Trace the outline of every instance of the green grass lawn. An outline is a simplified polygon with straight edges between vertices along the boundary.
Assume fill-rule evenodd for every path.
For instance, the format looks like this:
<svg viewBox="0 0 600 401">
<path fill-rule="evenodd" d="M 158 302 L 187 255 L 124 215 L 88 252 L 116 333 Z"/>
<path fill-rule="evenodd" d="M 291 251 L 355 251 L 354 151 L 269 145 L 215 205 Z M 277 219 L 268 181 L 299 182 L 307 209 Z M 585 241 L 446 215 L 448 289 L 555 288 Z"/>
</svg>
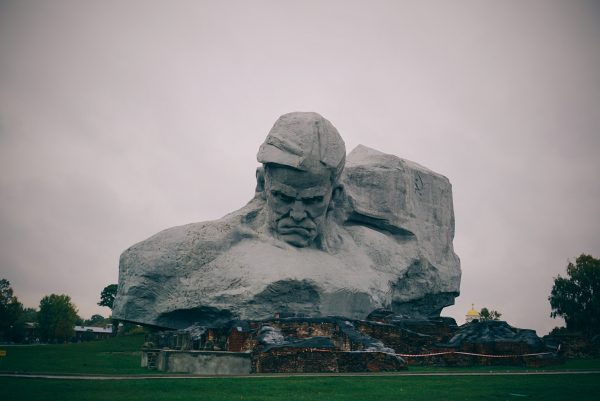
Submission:
<svg viewBox="0 0 600 401">
<path fill-rule="evenodd" d="M 100 374 L 133 374 L 140 373 L 147 374 L 152 372 L 140 367 L 141 354 L 140 350 L 144 341 L 144 335 L 133 335 L 131 336 L 120 336 L 107 340 L 74 344 L 15 346 L 0 346 L 0 349 L 6 350 L 7 355 L 0 358 L 0 372 L 39 373 L 62 373 L 75 374 L 79 373 Z"/>
<path fill-rule="evenodd" d="M 461 400 L 465 401 L 474 400 L 598 400 L 600 385 L 600 374 L 589 375 L 527 376 L 474 376 L 440 377 L 407 376 L 385 377 L 339 377 L 245 378 L 178 379 L 108 381 L 57 380 L 0 378 L 0 388 L 2 399 L 14 401 L 27 400 L 87 401 L 154 400 L 160 401 L 191 400 L 307 400 L 311 401 L 326 400 L 330 401 L 341 400 L 379 401 L 392 400 Z"/>
<path fill-rule="evenodd" d="M 113 401 L 128 400 L 283 400 L 447 400 L 600 400 L 600 374 L 571 375 L 561 374 L 548 376 L 458 376 L 436 377 L 413 376 L 295 377 L 212 378 L 204 379 L 148 379 L 96 381 L 86 380 L 57 380 L 26 378 L 0 377 L 0 400 L 14 401 L 25 400 L 108 400 Z M 140 349 L 143 342 L 143 335 L 117 337 L 109 340 L 77 344 L 0 347 L 7 351 L 7 356 L 0 359 L 0 372 L 129 375 L 161 373 L 140 368 Z M 512 371 L 537 370 L 503 366 L 498 367 L 448 368 L 410 368 L 408 372 L 451 372 Z M 563 365 L 548 367 L 543 370 L 600 370 L 600 360 L 572 360 Z"/>
</svg>

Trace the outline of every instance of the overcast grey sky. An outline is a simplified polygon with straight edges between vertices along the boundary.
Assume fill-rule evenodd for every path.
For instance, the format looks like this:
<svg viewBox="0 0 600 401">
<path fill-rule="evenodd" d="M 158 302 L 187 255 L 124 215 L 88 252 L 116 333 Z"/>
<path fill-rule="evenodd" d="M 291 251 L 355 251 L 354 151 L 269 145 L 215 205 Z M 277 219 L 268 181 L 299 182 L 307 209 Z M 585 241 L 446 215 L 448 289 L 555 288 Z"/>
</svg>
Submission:
<svg viewBox="0 0 600 401">
<path fill-rule="evenodd" d="M 511 325 L 536 329 L 540 335 L 563 322 L 549 318 L 548 296 L 555 276 L 582 252 L 600 257 L 600 2 L 570 1 L 170 1 L 151 1 L 0 1 L 0 276 L 9 279 L 20 301 L 35 308 L 44 294 L 69 293 L 83 317 L 110 311 L 95 305 L 103 287 L 118 280 L 118 255 L 129 246 L 167 227 L 217 218 L 244 205 L 254 193 L 255 153 L 278 116 L 289 111 L 317 111 L 330 120 L 345 139 L 348 151 L 361 144 L 414 161 L 448 177 L 453 185 L 456 220 L 455 249 L 462 261 L 461 297 L 443 312 L 462 323 L 471 303 L 499 310 Z"/>
</svg>

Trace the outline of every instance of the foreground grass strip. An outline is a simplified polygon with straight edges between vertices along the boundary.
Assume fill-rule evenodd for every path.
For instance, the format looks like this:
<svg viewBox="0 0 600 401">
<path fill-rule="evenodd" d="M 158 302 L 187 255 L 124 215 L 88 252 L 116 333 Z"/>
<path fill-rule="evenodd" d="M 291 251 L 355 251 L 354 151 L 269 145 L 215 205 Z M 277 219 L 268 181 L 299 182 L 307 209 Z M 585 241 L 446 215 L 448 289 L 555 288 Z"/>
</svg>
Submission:
<svg viewBox="0 0 600 401">
<path fill-rule="evenodd" d="M 373 377 L 301 377 L 253 379 L 249 378 L 219 378 L 200 380 L 152 380 L 102 381 L 53 380 L 14 378 L 0 378 L 0 388 L 4 399 L 17 401 L 26 400 L 96 401 L 145 400 L 169 401 L 182 400 L 308 400 L 312 401 L 325 400 L 375 400 L 379 401 L 404 399 L 409 400 L 510 400 L 514 399 L 543 400 L 597 400 L 600 380 L 600 374 L 583 375 L 521 376 L 475 376 L 427 377 L 423 376 Z"/>
</svg>

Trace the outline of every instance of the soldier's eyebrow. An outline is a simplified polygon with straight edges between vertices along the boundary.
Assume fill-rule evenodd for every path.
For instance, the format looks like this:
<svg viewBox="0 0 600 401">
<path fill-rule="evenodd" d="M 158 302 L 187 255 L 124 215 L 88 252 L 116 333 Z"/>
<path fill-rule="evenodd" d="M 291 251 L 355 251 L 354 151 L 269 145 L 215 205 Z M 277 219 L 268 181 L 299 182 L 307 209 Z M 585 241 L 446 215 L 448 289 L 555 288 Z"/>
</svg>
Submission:
<svg viewBox="0 0 600 401">
<path fill-rule="evenodd" d="M 313 198 L 318 197 L 324 197 L 327 193 L 328 192 L 324 189 L 319 187 L 316 187 L 312 188 L 307 188 L 300 191 L 299 196 L 305 199 Z"/>
<path fill-rule="evenodd" d="M 287 196 L 296 198 L 297 192 L 294 188 L 293 188 L 281 183 L 275 182 L 271 182 L 270 184 L 270 188 L 268 188 L 272 191 L 277 191 Z"/>
</svg>

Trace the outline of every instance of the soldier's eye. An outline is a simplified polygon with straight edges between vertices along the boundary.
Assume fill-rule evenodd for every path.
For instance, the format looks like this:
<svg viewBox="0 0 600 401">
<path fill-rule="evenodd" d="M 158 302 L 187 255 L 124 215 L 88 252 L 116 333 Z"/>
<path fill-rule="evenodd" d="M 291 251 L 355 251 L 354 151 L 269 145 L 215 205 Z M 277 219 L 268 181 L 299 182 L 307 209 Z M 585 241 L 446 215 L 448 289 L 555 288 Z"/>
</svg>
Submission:
<svg viewBox="0 0 600 401">
<path fill-rule="evenodd" d="M 304 203 L 309 204 L 314 204 L 322 202 L 324 199 L 324 197 L 322 196 L 317 196 L 315 197 L 304 199 Z"/>
<path fill-rule="evenodd" d="M 286 195 L 278 191 L 272 191 L 272 195 L 278 199 L 279 200 L 288 203 L 290 203 L 294 201 L 294 198 Z"/>
</svg>

